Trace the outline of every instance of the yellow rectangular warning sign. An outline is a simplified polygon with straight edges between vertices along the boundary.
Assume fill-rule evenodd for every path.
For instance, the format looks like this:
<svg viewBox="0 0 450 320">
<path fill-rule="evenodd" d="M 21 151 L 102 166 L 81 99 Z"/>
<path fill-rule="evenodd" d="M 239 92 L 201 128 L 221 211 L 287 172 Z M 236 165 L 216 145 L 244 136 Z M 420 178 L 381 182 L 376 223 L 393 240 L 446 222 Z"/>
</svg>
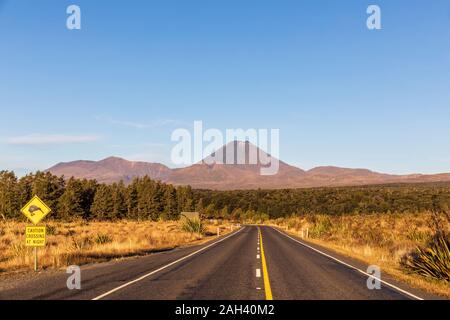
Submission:
<svg viewBox="0 0 450 320">
<path fill-rule="evenodd" d="M 35 247 L 41 247 L 45 246 L 46 240 L 46 227 L 44 226 L 32 226 L 30 227 L 26 227 L 26 246 Z"/>
</svg>

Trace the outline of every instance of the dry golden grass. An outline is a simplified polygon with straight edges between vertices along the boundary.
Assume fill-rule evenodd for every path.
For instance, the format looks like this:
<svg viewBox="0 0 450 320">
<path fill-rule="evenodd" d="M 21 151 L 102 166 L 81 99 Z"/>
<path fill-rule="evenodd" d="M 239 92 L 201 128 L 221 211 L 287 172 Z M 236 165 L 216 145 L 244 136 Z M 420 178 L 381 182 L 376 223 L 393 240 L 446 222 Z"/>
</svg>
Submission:
<svg viewBox="0 0 450 320">
<path fill-rule="evenodd" d="M 201 243 L 215 236 L 219 227 L 222 234 L 229 232 L 228 224 L 205 224 L 206 230 L 205 235 L 193 234 L 183 231 L 179 222 L 122 221 L 112 222 L 93 222 L 79 221 L 68 223 L 50 221 L 47 225 L 47 243 L 45 247 L 38 250 L 39 268 L 59 268 L 74 264 L 79 265 L 92 262 L 105 261 L 110 259 L 141 255 L 191 244 Z M 33 268 L 33 249 L 25 246 L 25 229 L 26 223 L 10 221 L 1 221 L 0 226 L 0 273 Z"/>
<path fill-rule="evenodd" d="M 431 213 L 421 213 L 411 214 L 404 214 L 390 214 L 348 215 L 337 217 L 321 215 L 311 216 L 313 215 L 274 220 L 269 223 L 285 228 L 289 233 L 299 236 L 306 236 L 306 229 L 309 233 L 308 241 L 327 247 L 337 252 L 360 260 L 369 264 L 380 266 L 383 271 L 411 285 L 445 297 L 450 298 L 450 284 L 444 281 L 430 280 L 409 272 L 400 265 L 401 258 L 419 246 L 425 246 L 434 234 L 433 217 Z M 444 230 L 450 231 L 450 223 L 443 218 L 441 222 Z"/>
</svg>

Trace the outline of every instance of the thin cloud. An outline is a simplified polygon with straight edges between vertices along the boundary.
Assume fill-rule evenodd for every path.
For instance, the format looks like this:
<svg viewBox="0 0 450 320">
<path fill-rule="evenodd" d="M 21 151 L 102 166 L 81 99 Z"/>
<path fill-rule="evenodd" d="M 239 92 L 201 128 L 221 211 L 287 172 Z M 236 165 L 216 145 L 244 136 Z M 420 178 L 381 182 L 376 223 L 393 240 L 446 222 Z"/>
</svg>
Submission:
<svg viewBox="0 0 450 320">
<path fill-rule="evenodd" d="M 6 142 L 11 145 L 42 145 L 63 144 L 84 143 L 93 142 L 99 140 L 99 136 L 87 135 L 63 135 L 35 134 L 31 134 L 29 135 L 20 136 L 12 137 L 8 138 Z"/>
<path fill-rule="evenodd" d="M 149 122 L 139 122 L 113 119 L 109 118 L 110 119 L 106 119 L 106 121 L 113 125 L 115 125 L 133 128 L 138 129 L 148 129 L 161 127 L 168 126 L 177 126 L 184 125 L 185 123 L 181 121 L 172 119 L 159 119 Z M 97 119 L 102 119 L 99 117 L 97 117 Z"/>
</svg>

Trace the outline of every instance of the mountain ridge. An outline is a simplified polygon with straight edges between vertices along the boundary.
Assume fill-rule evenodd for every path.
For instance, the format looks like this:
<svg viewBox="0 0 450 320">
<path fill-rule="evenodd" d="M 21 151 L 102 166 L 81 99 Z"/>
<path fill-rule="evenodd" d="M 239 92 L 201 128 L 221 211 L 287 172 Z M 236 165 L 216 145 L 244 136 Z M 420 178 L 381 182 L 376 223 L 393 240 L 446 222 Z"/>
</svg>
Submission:
<svg viewBox="0 0 450 320">
<path fill-rule="evenodd" d="M 262 156 L 267 158 L 268 154 L 248 142 L 244 143 L 234 141 L 215 152 L 223 152 L 224 156 L 231 148 L 235 151 L 233 164 L 226 164 L 225 161 L 214 164 L 211 160 L 215 153 L 195 164 L 182 168 L 170 168 L 160 163 L 154 163 L 139 161 L 130 161 L 117 157 L 109 157 L 99 161 L 83 160 L 78 160 L 70 162 L 61 162 L 46 170 L 58 176 L 94 179 L 101 183 L 113 183 L 122 180 L 126 183 L 130 183 L 134 177 L 141 177 L 146 175 L 153 179 L 176 185 L 190 185 L 194 188 L 222 190 L 247 189 L 271 189 L 317 187 L 351 186 L 393 183 L 413 183 L 450 181 L 450 173 L 430 174 L 418 174 L 398 175 L 381 173 L 362 168 L 345 168 L 334 166 L 321 166 L 306 170 L 290 165 L 280 160 L 278 173 L 274 175 L 261 175 L 261 168 L 267 167 L 260 162 Z M 245 148 L 244 156 L 237 162 L 237 156 L 239 148 Z M 257 162 L 252 164 L 249 160 L 253 151 L 257 153 Z"/>
</svg>

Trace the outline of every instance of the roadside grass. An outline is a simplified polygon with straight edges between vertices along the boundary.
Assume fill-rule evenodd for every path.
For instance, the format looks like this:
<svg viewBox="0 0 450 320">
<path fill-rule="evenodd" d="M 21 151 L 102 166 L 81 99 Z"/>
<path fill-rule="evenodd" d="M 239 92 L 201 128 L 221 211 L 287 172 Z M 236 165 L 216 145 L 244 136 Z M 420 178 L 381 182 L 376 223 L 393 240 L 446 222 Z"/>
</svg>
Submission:
<svg viewBox="0 0 450 320">
<path fill-rule="evenodd" d="M 309 236 L 306 240 L 331 249 L 337 252 L 359 260 L 371 265 L 378 265 L 385 272 L 411 285 L 450 299 L 450 283 L 447 279 L 450 265 L 448 246 L 444 246 L 442 240 L 436 240 L 437 233 L 446 238 L 450 232 L 450 221 L 444 217 L 436 218 L 436 214 L 428 212 L 422 213 L 380 214 L 332 216 L 326 215 L 304 215 L 267 221 L 268 223 L 277 226 L 298 237 L 306 237 L 307 231 Z"/>
<path fill-rule="evenodd" d="M 106 261 L 112 259 L 143 255 L 155 252 L 167 250 L 186 245 L 202 243 L 218 233 L 216 228 L 220 228 L 222 234 L 229 232 L 228 224 L 224 222 L 205 223 L 201 225 L 202 233 L 189 232 L 185 231 L 181 223 L 177 221 L 133 221 L 125 220 L 114 222 L 89 222 L 80 220 L 68 223 L 53 221 L 46 222 L 47 230 L 47 243 L 45 247 L 38 250 L 39 267 L 46 269 L 57 269 L 73 265 L 80 265 L 88 263 Z M 31 270 L 33 263 L 33 249 L 25 246 L 25 229 L 26 223 L 11 221 L 0 221 L 0 274 L 13 271 Z"/>
<path fill-rule="evenodd" d="M 185 232 L 189 232 L 188 233 L 201 235 L 205 234 L 205 229 L 204 225 L 201 220 L 197 219 L 185 219 L 181 221 L 182 226 L 182 230 Z"/>
</svg>

